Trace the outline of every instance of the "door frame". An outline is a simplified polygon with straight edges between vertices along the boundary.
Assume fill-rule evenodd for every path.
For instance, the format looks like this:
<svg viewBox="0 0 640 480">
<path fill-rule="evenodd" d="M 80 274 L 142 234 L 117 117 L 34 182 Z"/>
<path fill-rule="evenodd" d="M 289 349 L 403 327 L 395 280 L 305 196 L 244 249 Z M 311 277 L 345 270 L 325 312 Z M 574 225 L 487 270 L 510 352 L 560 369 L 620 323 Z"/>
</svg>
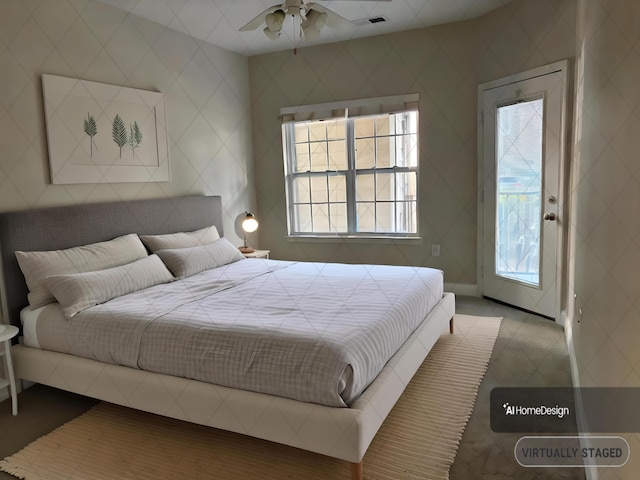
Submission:
<svg viewBox="0 0 640 480">
<path fill-rule="evenodd" d="M 562 83 L 561 125 L 560 144 L 558 200 L 559 227 L 557 233 L 556 266 L 556 295 L 555 322 L 564 325 L 566 314 L 565 295 L 568 290 L 567 263 L 566 254 L 569 223 L 567 194 L 568 190 L 568 165 L 570 138 L 570 130 L 569 87 L 570 61 L 566 59 L 491 81 L 483 83 L 478 85 L 477 122 L 477 152 L 478 158 L 477 203 L 477 287 L 480 297 L 484 294 L 484 232 L 484 163 L 484 92 L 491 89 L 522 81 L 547 74 L 555 73 L 560 75 Z"/>
</svg>

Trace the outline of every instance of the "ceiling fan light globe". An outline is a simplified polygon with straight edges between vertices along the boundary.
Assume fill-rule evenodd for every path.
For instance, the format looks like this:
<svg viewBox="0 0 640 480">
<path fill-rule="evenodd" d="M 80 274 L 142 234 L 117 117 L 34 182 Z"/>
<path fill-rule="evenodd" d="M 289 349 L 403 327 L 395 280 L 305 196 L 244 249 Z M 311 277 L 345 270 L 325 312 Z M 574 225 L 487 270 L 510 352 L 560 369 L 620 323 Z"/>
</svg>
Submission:
<svg viewBox="0 0 640 480">
<path fill-rule="evenodd" d="M 279 37 L 281 33 L 280 31 L 273 31 L 271 30 L 267 27 L 266 26 L 263 30 L 263 32 L 269 39 L 273 40 L 277 40 Z"/>
<path fill-rule="evenodd" d="M 305 20 L 303 23 L 303 27 L 308 28 L 313 28 L 319 31 L 327 25 L 328 16 L 326 13 L 317 11 L 317 10 L 310 9 L 307 13 Z"/>
<path fill-rule="evenodd" d="M 279 32 L 282 28 L 284 22 L 285 14 L 283 10 L 278 10 L 265 16 L 265 22 L 266 26 L 270 31 L 275 32 Z"/>
<path fill-rule="evenodd" d="M 319 30 L 323 29 L 327 24 L 328 20 L 328 17 L 327 13 L 322 12 L 320 13 L 319 13 L 318 17 L 315 23 L 315 27 Z"/>
</svg>

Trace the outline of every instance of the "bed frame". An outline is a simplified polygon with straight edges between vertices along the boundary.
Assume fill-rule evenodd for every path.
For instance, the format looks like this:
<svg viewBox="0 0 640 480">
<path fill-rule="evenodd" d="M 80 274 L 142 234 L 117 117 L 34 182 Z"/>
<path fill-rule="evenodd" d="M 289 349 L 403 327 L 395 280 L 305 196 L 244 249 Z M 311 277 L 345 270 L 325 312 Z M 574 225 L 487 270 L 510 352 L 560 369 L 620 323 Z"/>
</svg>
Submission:
<svg viewBox="0 0 640 480">
<path fill-rule="evenodd" d="M 363 475 L 363 456 L 384 420 L 440 335 L 448 330 L 453 333 L 454 295 L 446 292 L 440 303 L 433 309 L 373 382 L 349 408 L 336 408 L 241 390 L 109 364 L 65 354 L 14 345 L 12 351 L 17 378 L 50 386 L 117 404 L 165 416 L 235 432 L 304 449 L 350 462 L 352 480 L 361 480 Z M 128 233 L 157 234 L 190 231 L 214 224 L 223 235 L 221 198 L 217 196 L 190 196 L 173 198 L 90 204 L 0 213 L 0 291 L 3 319 L 21 328 L 19 312 L 27 303 L 27 288 L 14 254 L 15 250 L 53 250 L 106 240 Z"/>
</svg>

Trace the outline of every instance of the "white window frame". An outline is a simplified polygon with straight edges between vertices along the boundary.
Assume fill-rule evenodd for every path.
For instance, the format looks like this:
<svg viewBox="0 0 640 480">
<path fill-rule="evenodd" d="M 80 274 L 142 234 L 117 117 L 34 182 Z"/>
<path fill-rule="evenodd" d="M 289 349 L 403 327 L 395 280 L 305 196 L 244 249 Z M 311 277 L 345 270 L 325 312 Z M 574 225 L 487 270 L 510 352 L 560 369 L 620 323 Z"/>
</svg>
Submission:
<svg viewBox="0 0 640 480">
<path fill-rule="evenodd" d="M 406 95 L 332 103 L 282 108 L 281 113 L 283 121 L 282 133 L 283 143 L 283 158 L 285 169 L 286 196 L 288 232 L 290 238 L 316 238 L 320 239 L 337 238 L 382 238 L 419 239 L 419 153 L 416 154 L 418 159 L 415 167 L 410 166 L 406 167 L 399 166 L 363 168 L 356 169 L 355 160 L 355 140 L 354 125 L 355 119 L 375 115 L 418 111 L 418 94 Z M 360 174 L 390 173 L 395 174 L 404 172 L 415 173 L 416 189 L 416 199 L 411 202 L 415 210 L 415 232 L 393 231 L 389 232 L 373 231 L 357 231 L 357 220 L 356 177 Z M 292 196 L 294 179 L 302 177 L 325 176 L 333 174 L 346 176 L 347 185 L 346 207 L 347 211 L 347 232 L 318 232 L 296 231 L 294 223 L 295 214 Z M 291 136 L 286 134 L 292 130 L 297 122 L 313 120 L 323 120 L 345 118 L 347 161 L 347 169 L 338 171 L 321 171 L 291 172 L 291 160 L 287 153 L 294 150 L 293 143 L 289 144 Z M 395 208 L 402 203 L 396 200 L 389 201 Z M 419 149 L 419 132 L 416 128 L 416 144 Z M 372 200 L 373 205 L 387 203 L 384 201 Z"/>
</svg>

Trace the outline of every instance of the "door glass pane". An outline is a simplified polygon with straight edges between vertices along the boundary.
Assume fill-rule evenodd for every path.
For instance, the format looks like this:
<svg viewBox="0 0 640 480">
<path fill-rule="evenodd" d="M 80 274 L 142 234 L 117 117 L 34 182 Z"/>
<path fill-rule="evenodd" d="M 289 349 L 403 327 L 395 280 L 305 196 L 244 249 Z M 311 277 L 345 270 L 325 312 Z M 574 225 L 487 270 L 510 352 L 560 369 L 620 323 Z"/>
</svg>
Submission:
<svg viewBox="0 0 640 480">
<path fill-rule="evenodd" d="M 496 139 L 496 234 L 495 271 L 496 275 L 516 280 L 534 286 L 540 286 L 540 241 L 542 186 L 543 99 L 538 99 L 497 108 Z"/>
</svg>

